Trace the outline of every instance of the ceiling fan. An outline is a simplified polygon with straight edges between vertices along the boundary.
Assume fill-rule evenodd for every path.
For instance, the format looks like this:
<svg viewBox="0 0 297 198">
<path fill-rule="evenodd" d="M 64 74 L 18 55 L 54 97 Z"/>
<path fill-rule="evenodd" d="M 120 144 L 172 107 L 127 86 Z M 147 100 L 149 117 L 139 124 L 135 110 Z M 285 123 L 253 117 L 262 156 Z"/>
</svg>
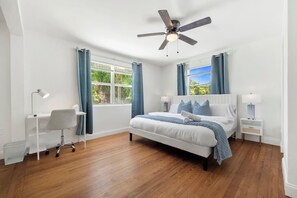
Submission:
<svg viewBox="0 0 297 198">
<path fill-rule="evenodd" d="M 211 23 L 211 19 L 212 18 L 208 17 L 198 20 L 186 25 L 180 27 L 180 22 L 177 20 L 171 20 L 167 10 L 159 10 L 158 12 L 166 27 L 166 32 L 161 32 L 142 34 L 138 34 L 137 37 L 144 37 L 162 35 L 166 35 L 165 39 L 161 45 L 159 49 L 159 50 L 163 50 L 169 42 L 172 42 L 178 39 L 179 39 L 191 45 L 196 45 L 197 41 L 186 36 L 178 32 L 183 32 L 202 26 L 206 25 Z"/>
</svg>

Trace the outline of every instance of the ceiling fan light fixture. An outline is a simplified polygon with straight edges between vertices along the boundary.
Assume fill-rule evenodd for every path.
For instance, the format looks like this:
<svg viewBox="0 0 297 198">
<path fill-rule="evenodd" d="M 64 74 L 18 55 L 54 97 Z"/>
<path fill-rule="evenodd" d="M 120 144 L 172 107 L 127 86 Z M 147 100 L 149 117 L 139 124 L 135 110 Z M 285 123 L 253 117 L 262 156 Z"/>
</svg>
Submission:
<svg viewBox="0 0 297 198">
<path fill-rule="evenodd" d="M 168 34 L 167 35 L 166 37 L 167 41 L 172 42 L 178 39 L 178 37 L 179 37 L 177 33 L 173 32 L 172 32 Z"/>
</svg>

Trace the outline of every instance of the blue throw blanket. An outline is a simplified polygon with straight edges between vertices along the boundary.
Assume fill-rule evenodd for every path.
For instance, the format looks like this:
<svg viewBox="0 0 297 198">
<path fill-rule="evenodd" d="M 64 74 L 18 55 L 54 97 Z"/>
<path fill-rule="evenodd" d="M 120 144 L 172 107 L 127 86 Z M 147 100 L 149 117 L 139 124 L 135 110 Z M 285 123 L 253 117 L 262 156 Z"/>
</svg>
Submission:
<svg viewBox="0 0 297 198">
<path fill-rule="evenodd" d="M 216 159 L 219 165 L 220 164 L 221 164 L 223 160 L 224 160 L 232 156 L 232 154 L 226 134 L 222 126 L 214 122 L 208 121 L 198 121 L 200 122 L 194 121 L 184 122 L 183 120 L 178 118 L 161 116 L 151 115 L 139 115 L 136 117 L 138 117 L 166 122 L 168 122 L 178 124 L 190 125 L 199 126 L 205 127 L 211 129 L 214 133 L 217 143 L 215 147 L 214 148 L 214 159 Z"/>
</svg>

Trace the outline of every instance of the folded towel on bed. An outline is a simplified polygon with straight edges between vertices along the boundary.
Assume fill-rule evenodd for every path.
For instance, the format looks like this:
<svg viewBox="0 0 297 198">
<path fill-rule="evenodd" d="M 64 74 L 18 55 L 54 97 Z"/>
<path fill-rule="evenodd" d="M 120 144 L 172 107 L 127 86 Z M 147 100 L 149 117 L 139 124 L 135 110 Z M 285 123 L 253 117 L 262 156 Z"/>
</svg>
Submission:
<svg viewBox="0 0 297 198">
<path fill-rule="evenodd" d="M 180 114 L 174 114 L 166 112 L 152 112 L 148 113 L 148 115 L 155 116 L 160 116 L 164 117 L 171 118 L 175 119 L 180 120 L 184 123 L 186 123 L 192 121 L 194 121 L 189 118 L 184 116 L 183 116 Z"/>
<path fill-rule="evenodd" d="M 183 116 L 186 118 L 190 119 L 194 121 L 201 121 L 201 117 L 200 117 L 197 115 L 184 111 L 182 111 L 181 114 Z"/>
</svg>

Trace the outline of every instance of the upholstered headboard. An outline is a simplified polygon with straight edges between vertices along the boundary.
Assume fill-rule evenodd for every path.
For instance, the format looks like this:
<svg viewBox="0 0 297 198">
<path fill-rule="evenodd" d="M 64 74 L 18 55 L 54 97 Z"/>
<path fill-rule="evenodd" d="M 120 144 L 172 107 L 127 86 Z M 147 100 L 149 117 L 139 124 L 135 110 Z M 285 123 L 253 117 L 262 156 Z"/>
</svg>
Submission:
<svg viewBox="0 0 297 198">
<path fill-rule="evenodd" d="M 182 99 L 185 102 L 189 101 L 190 99 L 193 104 L 196 101 L 200 103 L 205 102 L 203 101 L 209 100 L 210 104 L 233 104 L 236 109 L 236 115 L 237 113 L 237 95 L 233 94 L 217 94 L 213 95 L 198 95 L 180 96 L 173 96 L 172 99 L 171 103 L 174 104 L 179 104 Z"/>
<path fill-rule="evenodd" d="M 213 95 L 199 95 L 181 96 L 173 96 L 172 99 L 172 104 L 176 104 L 180 103 L 181 100 L 183 100 L 186 102 L 190 100 L 193 102 L 196 101 L 200 103 L 206 101 L 204 100 L 209 100 L 210 104 L 233 104 L 236 108 L 237 106 L 237 96 L 234 94 L 217 94 Z"/>
</svg>

